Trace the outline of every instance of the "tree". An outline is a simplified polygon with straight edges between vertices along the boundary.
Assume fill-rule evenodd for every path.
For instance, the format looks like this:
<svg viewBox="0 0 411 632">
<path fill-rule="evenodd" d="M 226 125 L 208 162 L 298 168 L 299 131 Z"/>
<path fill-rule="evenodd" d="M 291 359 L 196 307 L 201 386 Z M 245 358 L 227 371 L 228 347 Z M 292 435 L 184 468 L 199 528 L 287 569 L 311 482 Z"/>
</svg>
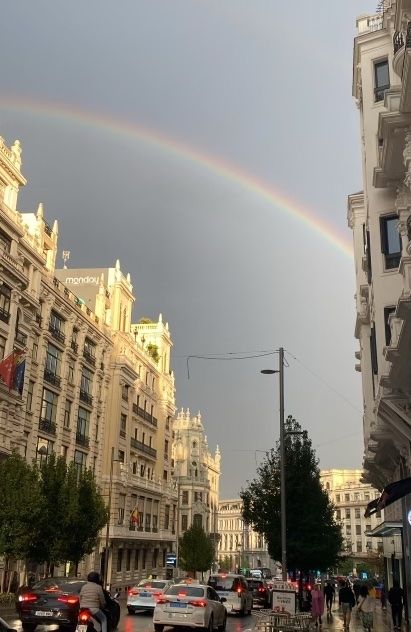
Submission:
<svg viewBox="0 0 411 632">
<path fill-rule="evenodd" d="M 213 562 L 214 556 L 214 549 L 212 541 L 201 526 L 192 525 L 184 534 L 179 543 L 179 566 L 184 570 L 194 573 L 198 571 L 202 573 L 210 568 Z"/>
<path fill-rule="evenodd" d="M 321 485 L 318 461 L 307 433 L 302 431 L 301 425 L 290 415 L 285 422 L 286 483 L 287 499 L 286 513 L 287 521 L 287 559 L 288 569 L 294 571 L 299 570 L 307 573 L 311 570 L 326 570 L 336 564 L 342 545 L 341 527 L 334 520 L 334 508 L 327 493 Z M 270 555 L 273 559 L 281 560 L 280 487 L 280 447 L 278 442 L 276 448 L 267 453 L 263 462 L 257 470 L 257 476 L 240 494 L 243 501 L 243 517 L 245 522 L 252 524 L 254 529 L 265 537 Z"/>
<path fill-rule="evenodd" d="M 221 570 L 227 571 L 228 572 L 232 570 L 232 557 L 226 554 L 221 559 L 220 557 L 219 563 Z"/>
<path fill-rule="evenodd" d="M 76 464 L 71 463 L 67 470 L 64 493 L 66 500 L 66 510 L 63 525 L 63 544 L 62 548 L 63 558 L 75 563 L 75 573 L 77 576 L 78 565 L 85 555 L 91 553 L 96 546 L 99 533 L 108 520 L 108 512 L 91 470 L 83 470 L 79 476 Z"/>
<path fill-rule="evenodd" d="M 0 554 L 4 555 L 7 560 L 11 558 L 27 560 L 32 557 L 33 549 L 33 542 L 38 541 L 40 533 L 39 526 L 43 508 L 38 471 L 32 467 L 21 457 L 16 453 L 14 453 L 0 464 Z"/>
</svg>

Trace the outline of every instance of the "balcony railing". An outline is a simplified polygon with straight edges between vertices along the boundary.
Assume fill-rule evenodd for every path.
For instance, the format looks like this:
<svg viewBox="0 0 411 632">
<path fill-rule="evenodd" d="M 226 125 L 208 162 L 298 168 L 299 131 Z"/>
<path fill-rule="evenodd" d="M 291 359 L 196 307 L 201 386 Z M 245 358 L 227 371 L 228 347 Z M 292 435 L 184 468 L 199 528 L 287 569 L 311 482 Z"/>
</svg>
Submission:
<svg viewBox="0 0 411 632">
<path fill-rule="evenodd" d="M 157 451 L 153 448 L 144 444 L 136 439 L 132 437 L 130 440 L 130 443 L 131 447 L 139 450 L 145 454 L 146 454 L 154 458 L 156 458 L 157 454 Z"/>
<path fill-rule="evenodd" d="M 50 323 L 49 324 L 49 331 L 53 337 L 54 338 L 61 343 L 65 343 L 65 336 L 63 332 L 59 329 L 55 327 Z"/>
<path fill-rule="evenodd" d="M 44 379 L 51 384 L 57 387 L 60 387 L 61 382 L 61 378 L 57 375 L 48 369 L 46 367 L 44 370 Z"/>
<path fill-rule="evenodd" d="M 19 343 L 21 345 L 26 346 L 27 342 L 27 335 L 23 333 L 23 332 L 17 329 L 15 333 L 15 342 Z"/>
<path fill-rule="evenodd" d="M 89 447 L 89 443 L 90 441 L 89 437 L 80 432 L 77 431 L 76 434 L 76 444 L 80 445 L 84 447 Z"/>
<path fill-rule="evenodd" d="M 53 422 L 47 419 L 41 418 L 39 422 L 39 430 L 42 431 L 49 433 L 49 434 L 56 435 L 56 424 Z"/>
<path fill-rule="evenodd" d="M 93 401 L 93 397 L 88 393 L 85 391 L 80 389 L 80 400 L 90 406 L 92 406 Z"/>
<path fill-rule="evenodd" d="M 90 364 L 94 366 L 96 365 L 96 360 L 95 358 L 88 350 L 84 349 L 83 352 L 83 356 L 86 361 Z"/>
<path fill-rule="evenodd" d="M 6 323 L 8 323 L 9 322 L 10 314 L 9 312 L 1 308 L 0 309 L 0 320 Z"/>
<path fill-rule="evenodd" d="M 135 403 L 133 403 L 132 407 L 133 413 L 152 424 L 155 427 L 159 426 L 158 425 L 157 418 L 156 418 Z"/>
</svg>

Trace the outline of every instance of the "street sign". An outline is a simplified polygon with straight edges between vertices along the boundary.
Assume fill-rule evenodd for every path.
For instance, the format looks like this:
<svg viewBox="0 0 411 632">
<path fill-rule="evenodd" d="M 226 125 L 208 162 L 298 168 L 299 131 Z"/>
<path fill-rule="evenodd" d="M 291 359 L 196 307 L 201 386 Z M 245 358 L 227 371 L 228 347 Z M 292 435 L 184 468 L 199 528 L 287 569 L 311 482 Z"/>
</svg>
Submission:
<svg viewBox="0 0 411 632">
<path fill-rule="evenodd" d="M 174 553 L 167 553 L 166 556 L 166 567 L 170 568 L 171 567 L 177 568 L 177 561 L 176 554 Z"/>
</svg>

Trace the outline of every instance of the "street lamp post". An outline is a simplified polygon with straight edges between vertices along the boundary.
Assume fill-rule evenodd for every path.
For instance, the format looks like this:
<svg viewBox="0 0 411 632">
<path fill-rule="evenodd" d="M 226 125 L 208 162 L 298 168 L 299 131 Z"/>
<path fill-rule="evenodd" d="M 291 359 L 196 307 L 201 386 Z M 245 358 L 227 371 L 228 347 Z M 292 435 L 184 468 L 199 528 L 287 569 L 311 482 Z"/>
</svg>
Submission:
<svg viewBox="0 0 411 632">
<path fill-rule="evenodd" d="M 287 582 L 287 566 L 286 543 L 286 495 L 285 472 L 285 447 L 284 408 L 284 350 L 281 346 L 279 350 L 279 370 L 265 369 L 260 372 L 266 374 L 272 374 L 279 373 L 279 387 L 280 421 L 280 500 L 281 506 L 280 510 L 281 528 L 281 553 L 282 575 L 282 581 Z"/>
</svg>

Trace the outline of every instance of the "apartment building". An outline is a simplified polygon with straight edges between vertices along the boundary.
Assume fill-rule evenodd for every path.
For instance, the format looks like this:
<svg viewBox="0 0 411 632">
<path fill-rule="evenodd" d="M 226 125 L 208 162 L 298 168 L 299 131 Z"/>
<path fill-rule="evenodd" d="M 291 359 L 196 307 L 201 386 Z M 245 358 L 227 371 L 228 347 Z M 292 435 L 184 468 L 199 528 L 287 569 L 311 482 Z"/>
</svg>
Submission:
<svg viewBox="0 0 411 632">
<path fill-rule="evenodd" d="M 217 528 L 217 518 L 219 495 L 219 484 L 221 468 L 221 455 L 218 445 L 213 455 L 209 449 L 201 414 L 191 415 L 189 409 L 185 411 L 181 408 L 173 422 L 174 436 L 172 449 L 173 459 L 173 477 L 177 487 L 179 500 L 178 509 L 178 532 L 180 536 L 194 524 L 202 527 L 209 534 L 216 534 Z"/>
<path fill-rule="evenodd" d="M 355 335 L 359 342 L 356 369 L 361 372 L 364 404 L 363 430 L 364 434 L 364 480 L 380 490 L 388 483 L 410 476 L 411 402 L 408 353 L 411 330 L 411 84 L 411 0 L 387 0 L 380 4 L 380 13 L 373 15 L 362 15 L 357 20 L 357 35 L 354 40 L 353 93 L 359 111 L 363 180 L 363 190 L 348 197 L 348 223 L 353 231 L 356 284 L 356 318 Z M 406 573 L 406 586 L 411 604 L 410 559 L 410 526 L 408 521 L 409 501 L 405 501 L 386 511 L 384 520 L 373 532 L 373 536 L 384 537 L 384 555 L 386 559 L 387 581 L 390 586 L 401 565 Z M 404 537 L 405 565 L 400 552 L 386 549 L 402 531 Z M 388 520 L 391 511 L 397 511 L 403 520 Z M 391 555 L 400 563 L 391 564 Z"/>
<path fill-rule="evenodd" d="M 266 544 L 263 536 L 255 532 L 249 524 L 245 523 L 242 517 L 242 499 L 231 499 L 219 501 L 218 518 L 218 531 L 219 535 L 218 558 L 220 565 L 224 564 L 225 560 L 229 561 L 230 568 L 224 570 L 236 571 L 238 567 L 247 569 L 264 568 L 270 568 L 273 572 L 276 568 L 276 566 L 269 556 Z"/>
<path fill-rule="evenodd" d="M 79 469 L 91 467 L 110 506 L 110 525 L 102 534 L 98 548 L 83 564 L 82 571 L 108 566 L 107 583 L 122 589 L 148 575 L 164 573 L 166 551 L 173 550 L 175 543 L 177 495 L 171 476 L 172 419 L 175 412 L 175 386 L 170 364 L 172 342 L 168 324 L 163 322 L 161 314 L 156 323 L 146 318 L 133 325 L 132 318 L 134 299 L 130 276 L 122 273 L 119 261 L 111 268 L 57 270 L 58 224 L 50 225 L 46 222 L 42 203 L 35 213 L 20 213 L 17 209 L 18 190 L 27 183 L 21 172 L 21 147 L 17 140 L 10 149 L 0 140 L 0 360 L 15 350 L 25 351 L 26 368 L 22 392 L 10 389 L 0 379 L 0 459 L 16 450 L 28 459 L 44 460 L 53 452 L 76 464 Z"/>
</svg>

